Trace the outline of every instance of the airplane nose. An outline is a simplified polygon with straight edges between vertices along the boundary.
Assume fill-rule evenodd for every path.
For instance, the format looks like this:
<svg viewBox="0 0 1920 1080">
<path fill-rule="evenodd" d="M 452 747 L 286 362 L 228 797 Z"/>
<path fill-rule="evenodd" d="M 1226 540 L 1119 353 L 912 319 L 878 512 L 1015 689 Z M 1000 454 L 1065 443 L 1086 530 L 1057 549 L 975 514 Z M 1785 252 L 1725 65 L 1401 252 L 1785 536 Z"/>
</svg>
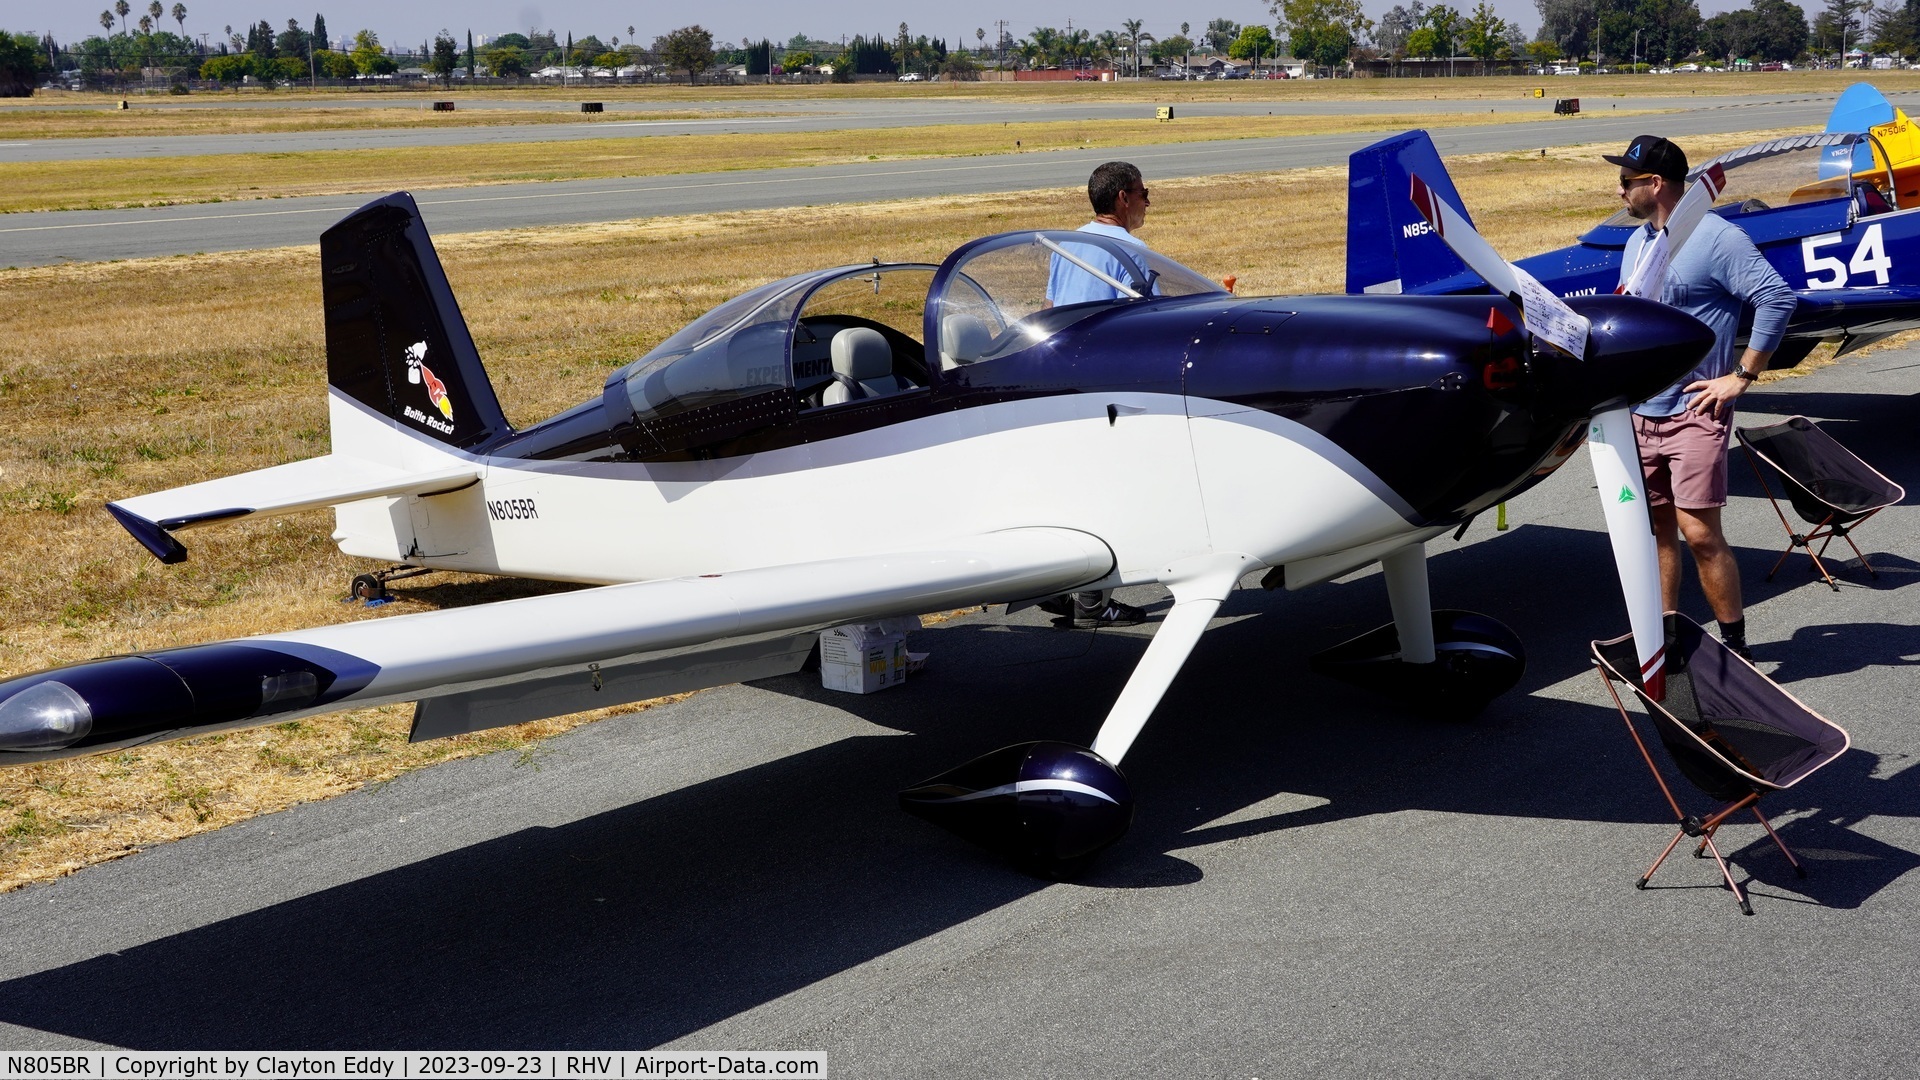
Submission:
<svg viewBox="0 0 1920 1080">
<path fill-rule="evenodd" d="M 1541 403 L 1551 412 L 1569 417 L 1586 416 L 1648 399 L 1692 369 L 1714 345 L 1713 333 L 1704 323 L 1671 306 L 1643 298 L 1613 295 L 1568 297 L 1566 303 L 1592 323 L 1585 358 L 1576 359 L 1543 347 L 1533 362 Z"/>
</svg>

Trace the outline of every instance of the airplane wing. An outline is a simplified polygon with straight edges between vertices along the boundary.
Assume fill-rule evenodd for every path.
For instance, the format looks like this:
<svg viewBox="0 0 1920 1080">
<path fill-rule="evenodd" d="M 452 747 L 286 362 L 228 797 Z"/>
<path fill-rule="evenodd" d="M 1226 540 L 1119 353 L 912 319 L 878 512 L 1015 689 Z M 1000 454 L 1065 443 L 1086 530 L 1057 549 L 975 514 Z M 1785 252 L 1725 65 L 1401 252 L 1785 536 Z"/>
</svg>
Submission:
<svg viewBox="0 0 1920 1080">
<path fill-rule="evenodd" d="M 437 737 L 796 670 L 806 656 L 812 632 L 834 625 L 1064 592 L 1110 574 L 1115 558 L 1103 540 L 1072 529 L 1033 527 L 958 538 L 935 546 L 686 578 L 656 580 L 102 659 L 0 682 L 0 763 L 17 764 L 368 705 L 450 698 L 416 713 L 415 739 Z"/>
</svg>

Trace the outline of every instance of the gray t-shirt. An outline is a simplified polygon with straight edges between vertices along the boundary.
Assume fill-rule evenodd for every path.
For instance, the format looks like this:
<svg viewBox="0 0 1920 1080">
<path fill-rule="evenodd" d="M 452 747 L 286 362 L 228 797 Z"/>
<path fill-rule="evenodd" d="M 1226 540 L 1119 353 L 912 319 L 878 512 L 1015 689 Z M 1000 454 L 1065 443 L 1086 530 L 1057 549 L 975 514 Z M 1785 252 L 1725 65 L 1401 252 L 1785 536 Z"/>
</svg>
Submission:
<svg viewBox="0 0 1920 1080">
<path fill-rule="evenodd" d="M 1743 309 L 1750 305 L 1755 309 L 1748 347 L 1767 353 L 1778 347 L 1797 304 L 1796 296 L 1743 231 L 1718 215 L 1709 213 L 1671 264 L 1661 300 L 1703 321 L 1715 334 L 1715 345 L 1696 367 L 1653 398 L 1633 409 L 1642 416 L 1663 417 L 1682 413 L 1691 399 L 1682 389 L 1693 382 L 1728 375 L 1738 362 L 1735 344 Z M 1623 284 L 1631 275 L 1643 246 L 1654 235 L 1650 226 L 1634 230 L 1624 250 L 1620 278 Z"/>
</svg>

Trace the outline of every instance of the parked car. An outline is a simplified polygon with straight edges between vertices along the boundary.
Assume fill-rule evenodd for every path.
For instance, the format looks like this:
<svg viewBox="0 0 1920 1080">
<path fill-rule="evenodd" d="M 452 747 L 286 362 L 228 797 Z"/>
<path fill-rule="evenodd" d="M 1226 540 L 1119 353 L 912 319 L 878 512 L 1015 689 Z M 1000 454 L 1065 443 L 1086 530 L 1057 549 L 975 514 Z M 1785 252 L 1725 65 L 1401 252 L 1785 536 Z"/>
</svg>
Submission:
<svg viewBox="0 0 1920 1080">
<path fill-rule="evenodd" d="M 913 82 L 924 81 L 924 77 L 919 73 L 915 73 L 909 72 L 898 77 L 897 81 L 902 82 Z"/>
</svg>

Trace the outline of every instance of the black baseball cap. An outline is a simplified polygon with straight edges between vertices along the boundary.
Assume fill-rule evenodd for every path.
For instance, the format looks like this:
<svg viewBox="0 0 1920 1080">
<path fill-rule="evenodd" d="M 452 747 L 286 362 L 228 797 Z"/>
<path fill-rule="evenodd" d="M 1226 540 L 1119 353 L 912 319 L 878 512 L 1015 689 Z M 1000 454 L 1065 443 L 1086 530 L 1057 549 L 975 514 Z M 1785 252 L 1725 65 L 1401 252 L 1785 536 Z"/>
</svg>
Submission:
<svg viewBox="0 0 1920 1080">
<path fill-rule="evenodd" d="M 1684 183 L 1688 170 L 1688 164 L 1685 154 L 1677 145 L 1662 137 L 1650 135 L 1641 135 L 1634 138 L 1625 152 L 1620 155 L 1603 155 L 1603 160 L 1629 170 L 1658 176 L 1676 183 Z"/>
</svg>

